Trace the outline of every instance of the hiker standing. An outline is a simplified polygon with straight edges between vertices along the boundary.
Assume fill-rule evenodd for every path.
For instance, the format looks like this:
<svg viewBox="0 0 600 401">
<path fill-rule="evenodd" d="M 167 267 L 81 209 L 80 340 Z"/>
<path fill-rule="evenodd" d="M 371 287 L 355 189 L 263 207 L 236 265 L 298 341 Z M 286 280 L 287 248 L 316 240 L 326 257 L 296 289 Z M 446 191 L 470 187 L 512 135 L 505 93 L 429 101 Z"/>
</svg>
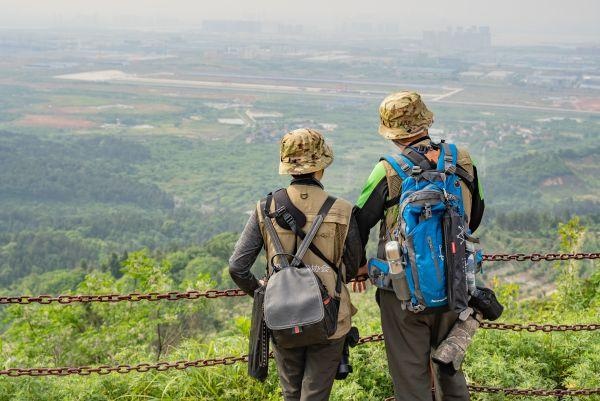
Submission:
<svg viewBox="0 0 600 401">
<path fill-rule="evenodd" d="M 357 202 L 354 213 L 358 224 L 363 247 L 367 244 L 371 228 L 380 223 L 377 258 L 368 264 L 364 255 L 358 274 L 369 274 L 378 287 L 376 296 L 380 309 L 390 375 L 393 381 L 396 401 L 431 401 L 431 381 L 435 379 L 436 387 L 443 400 L 461 401 L 470 399 L 464 374 L 460 370 L 454 374 L 436 369 L 435 377 L 431 377 L 430 359 L 432 351 L 442 342 L 458 319 L 460 311 L 466 308 L 466 286 L 456 299 L 449 299 L 444 269 L 458 244 L 464 246 L 464 238 L 478 227 L 482 217 L 484 205 L 477 178 L 477 171 L 467 151 L 446 143 L 433 143 L 427 132 L 433 121 L 433 116 L 416 92 L 401 92 L 392 94 L 384 99 L 379 107 L 380 119 L 379 133 L 398 147 L 400 154 L 382 158 L 370 175 Z M 455 225 L 456 233 L 449 235 L 440 228 L 444 217 L 448 215 L 451 210 L 459 224 Z M 401 258 L 395 275 L 383 272 L 387 269 L 394 270 L 390 258 L 386 258 L 386 249 Z M 364 283 L 353 283 L 354 289 L 358 291 L 364 290 Z M 466 258 L 463 252 L 462 259 L 463 267 Z"/>
<path fill-rule="evenodd" d="M 345 284 L 355 276 L 361 260 L 361 243 L 356 222 L 352 214 L 352 205 L 344 200 L 331 197 L 325 190 L 321 181 L 324 171 L 333 161 L 333 152 L 319 132 L 309 129 L 297 129 L 285 135 L 281 140 L 279 174 L 291 174 L 292 179 L 289 187 L 273 192 L 257 203 L 236 245 L 229 262 L 229 270 L 232 278 L 241 289 L 251 294 L 265 284 L 250 271 L 261 249 L 265 249 L 269 279 L 265 292 L 265 321 L 268 316 L 268 306 L 299 301 L 306 292 L 296 287 L 295 293 L 281 293 L 281 286 L 284 274 L 305 274 L 308 267 L 326 290 L 322 300 L 326 316 L 333 316 L 334 321 L 327 326 L 332 334 L 318 339 L 319 335 L 306 339 L 311 327 L 292 324 L 286 329 L 272 331 L 274 353 L 281 386 L 285 401 L 317 401 L 328 400 L 341 357 L 346 335 L 351 327 L 351 316 L 356 313 Z M 285 320 L 291 317 L 273 313 L 271 319 Z M 303 337 L 302 346 L 295 346 L 295 339 Z M 295 256 L 303 247 L 305 251 L 301 257 Z M 295 283 L 284 283 L 290 288 L 294 288 Z M 268 300 L 269 292 L 274 299 Z M 312 240 L 303 240 L 310 236 Z M 335 303 L 335 309 L 329 309 Z"/>
</svg>

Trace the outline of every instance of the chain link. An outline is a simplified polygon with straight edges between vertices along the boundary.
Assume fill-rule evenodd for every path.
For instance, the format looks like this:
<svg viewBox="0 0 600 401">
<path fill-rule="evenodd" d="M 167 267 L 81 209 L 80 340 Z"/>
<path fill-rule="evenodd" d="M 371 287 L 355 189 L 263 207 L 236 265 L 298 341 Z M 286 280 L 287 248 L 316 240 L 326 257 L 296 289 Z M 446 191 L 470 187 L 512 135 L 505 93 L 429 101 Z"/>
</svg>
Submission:
<svg viewBox="0 0 600 401">
<path fill-rule="evenodd" d="M 101 375 L 105 375 L 113 372 L 123 374 L 133 372 L 164 371 L 172 369 L 182 370 L 193 367 L 197 368 L 221 365 L 231 365 L 240 362 L 248 362 L 248 355 L 240 356 L 228 356 L 221 358 L 201 359 L 190 361 L 184 360 L 173 362 L 159 362 L 154 364 L 142 363 L 135 365 L 115 365 L 117 366 L 103 365 L 92 367 L 88 366 L 76 367 L 34 368 L 11 368 L 4 370 L 0 370 L 0 376 L 18 377 L 23 376 L 30 376 L 34 377 L 43 376 L 57 376 L 78 375 L 85 376 L 95 373 Z M 383 334 L 375 334 L 359 338 L 358 344 L 363 344 L 383 341 Z M 273 358 L 273 353 L 270 353 L 268 357 Z"/>
<path fill-rule="evenodd" d="M 223 297 L 235 297 L 247 295 L 244 291 L 237 289 L 216 290 L 212 289 L 204 292 L 193 290 L 184 292 L 174 291 L 163 293 L 154 292 L 146 293 L 113 294 L 95 295 L 63 295 L 53 296 L 49 295 L 29 296 L 0 296 L 0 305 L 5 304 L 29 304 L 36 303 L 45 305 L 55 303 L 61 304 L 82 303 L 98 302 L 102 303 L 133 302 L 138 302 L 144 300 L 152 302 L 162 300 L 175 301 L 185 299 L 197 299 L 202 298 L 213 299 Z M 519 253 L 520 254 L 487 254 L 483 256 L 484 260 L 489 261 L 525 261 L 538 262 L 543 260 L 547 261 L 566 260 L 582 260 L 587 259 L 591 260 L 600 258 L 600 253 L 577 253 L 573 254 L 561 253 L 553 253 L 543 254 L 535 253 L 527 255 Z M 351 281 L 356 282 L 368 281 L 368 276 L 362 274 Z"/>
<path fill-rule="evenodd" d="M 551 253 L 543 254 L 539 253 L 525 254 L 521 253 L 509 254 L 489 254 L 483 255 L 483 261 L 502 261 L 506 262 L 511 261 L 516 261 L 521 262 L 525 261 L 538 262 L 542 261 L 573 260 L 592 260 L 600 258 L 600 253 L 596 252 L 597 253 Z"/>
<path fill-rule="evenodd" d="M 173 362 L 143 363 L 132 365 L 123 364 L 112 366 L 108 365 L 72 367 L 40 368 L 11 368 L 4 370 L 0 370 L 0 376 L 16 377 L 27 376 L 33 377 L 48 376 L 63 376 L 74 375 L 87 376 L 92 374 L 105 375 L 112 373 L 124 374 L 134 372 L 144 373 L 153 370 L 161 372 L 173 369 L 178 370 L 184 370 L 190 368 L 198 368 L 222 365 L 224 366 L 231 365 L 241 362 L 248 362 L 248 355 L 241 356 L 229 356 L 218 358 L 191 360 L 193 361 L 183 360 Z M 496 393 L 502 393 L 506 395 L 528 396 L 568 396 L 573 395 L 584 396 L 596 394 L 600 394 L 600 388 L 582 389 L 527 389 L 505 388 L 483 386 L 469 385 L 469 390 L 473 392 Z M 359 338 L 358 345 L 374 342 L 379 342 L 383 340 L 383 333 Z M 385 401 L 394 401 L 394 397 L 388 397 Z M 273 352 L 268 356 L 273 359 Z M 549 325 L 538 326 L 545 327 Z"/>
<path fill-rule="evenodd" d="M 571 396 L 588 396 L 596 394 L 600 394 L 600 388 L 576 389 L 529 389 L 507 388 L 473 385 L 468 385 L 469 390 L 473 392 L 497 394 L 501 393 L 505 395 L 524 396 L 541 396 L 539 397 L 548 396 L 556 397 Z M 395 397 L 389 397 L 384 400 L 387 401 L 395 401 Z"/>
<path fill-rule="evenodd" d="M 480 327 L 486 329 L 505 330 L 510 330 L 518 332 L 524 331 L 529 332 L 534 332 L 541 331 L 547 333 L 557 331 L 561 332 L 572 331 L 576 332 L 581 331 L 591 331 L 600 330 L 600 323 L 584 324 L 574 324 L 570 325 L 562 324 L 536 324 L 532 323 L 528 324 L 510 323 L 481 322 Z"/>
<path fill-rule="evenodd" d="M 473 392 L 494 393 L 492 394 L 501 393 L 506 395 L 529 396 L 552 396 L 556 397 L 567 396 L 587 396 L 595 394 L 600 394 L 600 388 L 578 389 L 529 389 L 507 388 L 492 387 L 486 386 L 469 385 L 469 390 Z"/>
<path fill-rule="evenodd" d="M 61 304 L 82 303 L 98 302 L 103 303 L 113 303 L 125 301 L 132 302 L 138 302 L 144 300 L 152 302 L 162 300 L 175 301 L 185 299 L 196 299 L 203 298 L 212 299 L 222 297 L 234 297 L 247 295 L 245 292 L 239 289 L 228 289 L 226 290 L 210 290 L 203 292 L 193 290 L 184 292 L 174 291 L 163 293 L 154 292 L 146 293 L 113 294 L 95 295 L 64 295 L 52 296 L 48 295 L 32 296 L 6 296 L 0 297 L 0 304 L 27 304 L 36 303 L 45 305 L 55 303 Z"/>
<path fill-rule="evenodd" d="M 102 365 L 94 367 L 86 366 L 75 367 L 39 368 L 11 368 L 4 370 L 0 370 L 0 376 L 18 377 L 23 376 L 61 376 L 74 375 L 87 376 L 93 373 L 104 375 L 111 373 L 147 372 L 151 370 L 162 371 L 173 369 L 181 370 L 193 367 L 199 368 L 220 365 L 232 365 L 238 362 L 248 362 L 248 355 L 228 356 L 222 358 L 202 359 L 192 361 L 160 362 L 154 364 L 142 363 L 135 365 Z M 600 323 L 592 324 L 557 325 L 545 324 L 541 325 L 537 324 L 499 323 L 483 322 L 480 327 L 487 329 L 522 331 L 532 332 L 537 331 L 549 332 L 554 331 L 587 331 L 600 330 Z M 492 387 L 473 386 L 473 391 L 498 392 L 515 395 L 568 395 L 574 393 L 560 393 L 573 390 L 532 390 L 504 389 Z M 375 334 L 361 338 L 357 341 L 359 345 L 383 341 L 383 334 Z M 596 394 L 600 389 L 578 390 L 580 395 Z M 272 353 L 268 356 L 273 357 Z"/>
<path fill-rule="evenodd" d="M 112 373 L 117 373 L 124 374 L 132 372 L 147 372 L 152 370 L 159 371 L 164 371 L 172 369 L 181 370 L 193 367 L 197 368 L 221 365 L 231 365 L 240 362 L 248 362 L 248 355 L 240 356 L 229 356 L 221 358 L 203 359 L 194 360 L 190 361 L 186 360 L 182 360 L 174 362 L 160 362 L 152 364 L 142 363 L 135 365 L 124 365 L 126 364 L 112 366 L 108 365 L 102 365 L 94 367 L 87 366 L 75 367 L 39 368 L 11 368 L 4 370 L 0 370 L 0 376 L 18 377 L 23 376 L 30 376 L 34 377 L 43 376 L 59 376 L 76 375 L 87 376 L 93 373 L 101 375 L 106 375 Z"/>
</svg>

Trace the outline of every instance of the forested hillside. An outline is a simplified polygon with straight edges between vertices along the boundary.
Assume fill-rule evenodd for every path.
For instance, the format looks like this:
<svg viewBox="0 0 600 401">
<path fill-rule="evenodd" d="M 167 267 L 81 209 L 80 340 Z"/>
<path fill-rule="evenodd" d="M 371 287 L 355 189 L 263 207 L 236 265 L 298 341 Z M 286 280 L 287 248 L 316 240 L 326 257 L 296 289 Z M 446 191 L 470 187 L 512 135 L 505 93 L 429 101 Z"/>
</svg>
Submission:
<svg viewBox="0 0 600 401">
<path fill-rule="evenodd" d="M 255 201 L 286 181 L 276 175 L 277 139 L 255 144 L 241 143 L 239 134 L 218 142 L 175 138 L 140 138 L 109 135 L 74 137 L 59 135 L 48 136 L 2 131 L 0 135 L 0 166 L 4 170 L 0 187 L 0 282 L 7 286 L 28 274 L 63 268 L 98 267 L 107 261 L 111 254 L 137 250 L 142 247 L 165 250 L 196 245 L 223 231 L 239 231 Z M 475 141 L 472 153 L 480 165 L 487 206 L 482 233 L 487 251 L 525 251 L 556 248 L 546 234 L 574 214 L 579 214 L 591 231 L 597 231 L 599 220 L 598 151 L 591 134 L 582 144 L 566 149 L 561 146 L 509 152 L 508 161 L 501 150 L 482 159 Z M 338 157 L 323 181 L 335 194 L 355 199 L 378 154 L 386 152 L 385 144 L 373 137 L 374 144 L 357 148 L 352 146 L 353 131 L 332 135 Z M 591 235 L 583 249 L 592 251 L 596 240 Z M 358 174 L 348 174 L 350 168 L 356 170 Z"/>
<path fill-rule="evenodd" d="M 237 356 L 247 353 L 251 299 L 245 297 L 212 299 L 108 304 L 38 305 L 14 305 L 2 310 L 3 331 L 1 355 L 5 366 L 74 366 L 131 364 Z M 47 378 L 0 378 L 0 400 L 60 400 L 71 399 L 104 401 L 121 399 L 200 400 L 279 400 L 281 396 L 273 364 L 266 384 L 261 384 L 247 377 L 245 363 L 232 365 L 198 368 L 176 371 Z M 520 333 L 480 329 L 468 353 L 465 368 L 470 383 L 490 386 L 530 388 L 600 388 L 600 379 L 596 373 L 600 362 L 600 346 L 595 332 L 555 333 Z M 49 272 L 35 279 L 23 280 L 15 289 L 20 293 L 98 293 L 161 292 L 192 289 L 203 290 L 229 284 L 226 273 L 227 261 L 235 236 L 219 235 L 202 246 L 175 252 L 156 254 L 146 251 L 130 253 L 126 258 L 116 258 L 111 265 L 88 273 L 80 269 Z M 580 279 L 581 261 L 554 262 L 558 285 L 558 292 L 541 300 L 522 301 L 519 286 L 495 281 L 493 286 L 506 309 L 502 322 L 576 323 L 596 323 L 600 312 L 600 265 L 594 261 L 594 273 L 587 279 Z M 383 343 L 359 345 L 350 352 L 354 371 L 348 379 L 335 385 L 332 400 L 379 401 L 393 393 L 386 371 Z M 354 321 L 363 336 L 382 332 L 372 289 L 364 294 L 353 294 L 353 301 L 360 310 Z M 552 235 L 564 253 L 578 251 L 581 240 L 586 233 L 576 219 Z M 474 394 L 474 400 L 502 400 L 504 396 Z M 258 275 L 264 266 L 257 266 Z"/>
</svg>

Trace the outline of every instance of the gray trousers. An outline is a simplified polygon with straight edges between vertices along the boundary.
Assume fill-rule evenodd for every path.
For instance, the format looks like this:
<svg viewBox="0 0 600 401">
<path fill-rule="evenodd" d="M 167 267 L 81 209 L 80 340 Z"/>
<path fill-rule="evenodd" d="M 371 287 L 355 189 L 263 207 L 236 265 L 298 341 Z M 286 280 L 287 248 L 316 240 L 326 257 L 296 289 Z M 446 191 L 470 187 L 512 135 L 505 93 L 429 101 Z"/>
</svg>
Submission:
<svg viewBox="0 0 600 401">
<path fill-rule="evenodd" d="M 384 335 L 388 362 L 388 368 L 393 382 L 396 401 L 432 401 L 431 387 L 433 378 L 436 388 L 436 399 L 444 401 L 469 401 L 469 394 L 465 378 L 461 370 L 452 376 L 436 369 L 432 379 L 430 358 L 431 350 L 436 348 L 445 338 L 457 319 L 457 314 L 451 311 L 431 314 L 417 314 L 401 309 L 401 304 L 393 292 L 378 290 L 382 327 Z"/>
<path fill-rule="evenodd" d="M 331 341 L 327 343 L 295 348 L 284 348 L 273 345 L 273 350 L 283 395 L 285 401 L 328 401 L 342 353 L 345 337 L 340 339 Z"/>
</svg>

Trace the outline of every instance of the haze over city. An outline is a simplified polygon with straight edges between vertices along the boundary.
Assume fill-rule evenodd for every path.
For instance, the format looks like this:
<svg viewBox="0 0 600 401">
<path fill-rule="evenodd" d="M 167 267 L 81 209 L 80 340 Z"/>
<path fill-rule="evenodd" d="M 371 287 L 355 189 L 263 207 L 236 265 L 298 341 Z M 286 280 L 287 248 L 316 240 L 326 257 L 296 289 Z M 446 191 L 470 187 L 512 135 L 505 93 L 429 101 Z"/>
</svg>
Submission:
<svg viewBox="0 0 600 401">
<path fill-rule="evenodd" d="M 89 28 L 200 29 L 203 20 L 236 20 L 269 21 L 303 26 L 305 35 L 321 32 L 341 32 L 341 27 L 350 24 L 385 25 L 393 28 L 393 33 L 409 36 L 419 36 L 423 30 L 444 29 L 449 26 L 491 26 L 497 44 L 522 44 L 574 42 L 597 42 L 600 38 L 600 2 L 592 0 L 575 0 L 568 2 L 557 0 L 538 1 L 534 0 L 477 1 L 473 0 L 428 0 L 417 3 L 410 1 L 379 0 L 368 2 L 357 0 L 332 0 L 326 1 L 308 0 L 301 2 L 270 0 L 244 1 L 240 0 L 206 1 L 194 2 L 187 0 L 131 0 L 127 1 L 107 0 L 92 0 L 88 1 L 62 0 L 47 2 L 36 0 L 0 0 L 0 27 L 11 28 Z"/>
</svg>

